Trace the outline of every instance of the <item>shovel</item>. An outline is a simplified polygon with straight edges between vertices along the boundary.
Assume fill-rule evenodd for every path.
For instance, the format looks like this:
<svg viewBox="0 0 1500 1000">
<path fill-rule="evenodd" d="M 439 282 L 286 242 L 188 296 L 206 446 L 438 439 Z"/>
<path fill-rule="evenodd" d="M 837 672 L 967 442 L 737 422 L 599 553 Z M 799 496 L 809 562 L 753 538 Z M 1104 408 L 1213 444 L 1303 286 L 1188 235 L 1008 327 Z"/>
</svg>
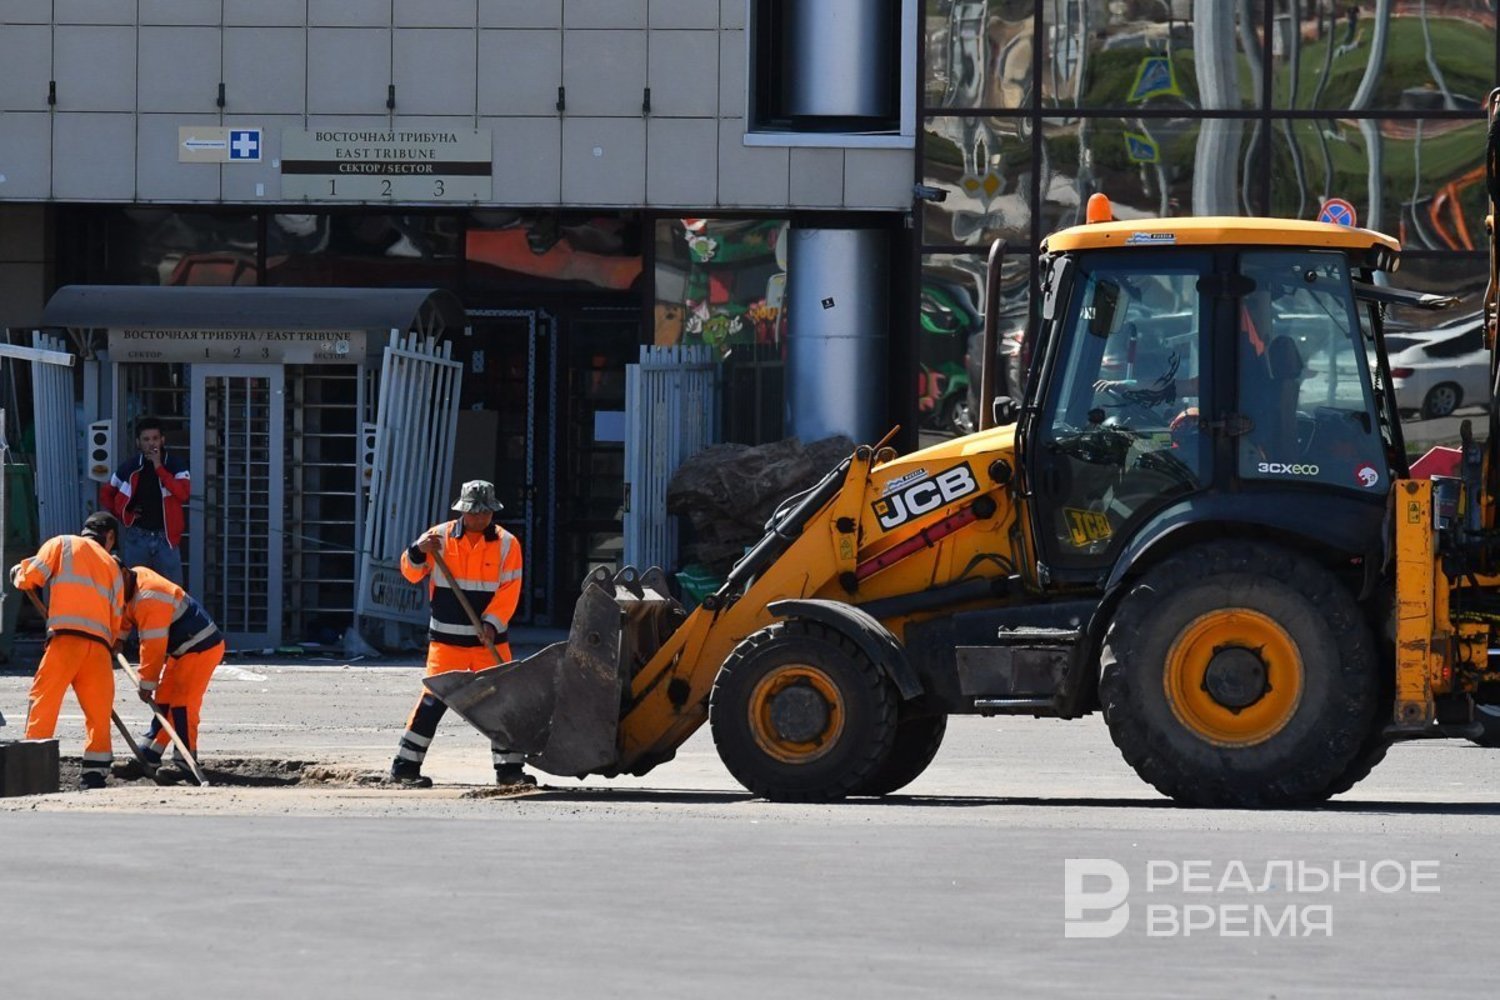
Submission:
<svg viewBox="0 0 1500 1000">
<path fill-rule="evenodd" d="M 153 715 L 166 732 L 199 785 L 206 787 L 208 783 L 197 761 L 166 716 L 153 701 L 150 705 Z M 138 690 L 140 682 L 138 675 L 123 655 L 115 653 L 117 660 Z"/>
</svg>

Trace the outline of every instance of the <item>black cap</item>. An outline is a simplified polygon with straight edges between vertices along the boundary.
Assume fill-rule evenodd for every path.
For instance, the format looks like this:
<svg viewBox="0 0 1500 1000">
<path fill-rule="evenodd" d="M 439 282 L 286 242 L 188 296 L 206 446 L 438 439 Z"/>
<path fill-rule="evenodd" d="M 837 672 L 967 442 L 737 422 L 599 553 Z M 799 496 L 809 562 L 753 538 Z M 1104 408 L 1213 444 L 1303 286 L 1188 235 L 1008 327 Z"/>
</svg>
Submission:
<svg viewBox="0 0 1500 1000">
<path fill-rule="evenodd" d="M 95 537 L 102 542 L 106 535 L 113 531 L 118 539 L 119 531 L 119 522 L 112 514 L 102 511 L 98 511 L 88 515 L 83 524 L 82 535 Z"/>
</svg>

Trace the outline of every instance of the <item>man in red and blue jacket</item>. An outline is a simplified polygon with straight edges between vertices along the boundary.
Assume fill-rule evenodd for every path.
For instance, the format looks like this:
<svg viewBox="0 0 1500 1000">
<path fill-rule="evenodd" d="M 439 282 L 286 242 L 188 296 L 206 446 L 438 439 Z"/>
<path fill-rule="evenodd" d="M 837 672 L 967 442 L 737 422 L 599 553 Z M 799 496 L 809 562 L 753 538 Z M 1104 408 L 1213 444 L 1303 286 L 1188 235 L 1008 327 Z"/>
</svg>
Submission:
<svg viewBox="0 0 1500 1000">
<path fill-rule="evenodd" d="M 137 455 L 121 464 L 108 483 L 101 487 L 101 505 L 116 516 L 125 528 L 120 544 L 122 562 L 128 566 L 147 566 L 179 585 L 183 583 L 180 544 L 185 524 L 184 507 L 190 496 L 190 477 L 186 462 L 166 450 L 161 420 L 146 415 L 136 422 Z"/>
</svg>

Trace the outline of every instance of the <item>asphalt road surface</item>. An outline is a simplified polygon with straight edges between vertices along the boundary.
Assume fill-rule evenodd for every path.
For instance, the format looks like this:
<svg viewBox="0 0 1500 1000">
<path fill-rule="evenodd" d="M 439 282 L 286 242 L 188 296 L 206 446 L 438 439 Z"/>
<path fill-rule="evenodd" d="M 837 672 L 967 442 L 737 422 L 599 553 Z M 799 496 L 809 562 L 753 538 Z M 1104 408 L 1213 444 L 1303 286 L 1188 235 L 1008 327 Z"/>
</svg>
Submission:
<svg viewBox="0 0 1500 1000">
<path fill-rule="evenodd" d="M 782 806 L 748 798 L 719 765 L 706 729 L 650 776 L 613 782 L 548 779 L 542 790 L 518 797 L 489 796 L 487 743 L 460 720 L 446 719 L 427 762 L 437 788 L 413 792 L 357 783 L 361 774 L 386 768 L 419 682 L 409 667 L 234 665 L 214 679 L 201 736 L 206 764 L 247 757 L 315 762 L 348 780 L 277 787 L 160 788 L 143 784 L 0 801 L 0 995 L 68 997 L 195 993 L 215 997 L 745 996 L 987 996 L 1303 997 L 1488 995 L 1500 832 L 1500 753 L 1453 740 L 1398 746 L 1368 780 L 1322 809 L 1269 812 L 1194 810 L 1171 806 L 1121 762 L 1097 716 L 1081 721 L 957 718 L 933 767 L 900 795 L 826 806 Z M 0 711 L 19 724 L 29 677 L 0 674 Z M 79 753 L 82 719 L 69 699 L 59 733 L 65 757 Z M 119 711 L 138 732 L 145 709 L 121 693 Z M 1070 915 L 1064 888 L 1071 867 L 1076 890 Z"/>
</svg>

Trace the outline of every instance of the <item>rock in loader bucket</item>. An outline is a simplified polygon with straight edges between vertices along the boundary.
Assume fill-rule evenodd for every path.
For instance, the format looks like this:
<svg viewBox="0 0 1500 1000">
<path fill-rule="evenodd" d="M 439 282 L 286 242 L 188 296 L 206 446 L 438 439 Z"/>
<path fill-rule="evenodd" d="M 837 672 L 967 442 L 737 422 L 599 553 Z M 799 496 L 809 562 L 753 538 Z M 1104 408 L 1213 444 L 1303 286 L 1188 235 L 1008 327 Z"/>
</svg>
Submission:
<svg viewBox="0 0 1500 1000">
<path fill-rule="evenodd" d="M 579 777 L 591 773 L 614 773 L 618 760 L 618 725 L 628 681 L 686 617 L 683 607 L 670 596 L 664 572 L 654 567 L 642 573 L 629 566 L 612 576 L 602 568 L 586 578 L 566 642 L 550 645 L 529 658 L 472 673 L 457 671 L 423 678 L 427 688 L 498 745 L 526 755 L 529 764 L 547 773 Z"/>
</svg>

